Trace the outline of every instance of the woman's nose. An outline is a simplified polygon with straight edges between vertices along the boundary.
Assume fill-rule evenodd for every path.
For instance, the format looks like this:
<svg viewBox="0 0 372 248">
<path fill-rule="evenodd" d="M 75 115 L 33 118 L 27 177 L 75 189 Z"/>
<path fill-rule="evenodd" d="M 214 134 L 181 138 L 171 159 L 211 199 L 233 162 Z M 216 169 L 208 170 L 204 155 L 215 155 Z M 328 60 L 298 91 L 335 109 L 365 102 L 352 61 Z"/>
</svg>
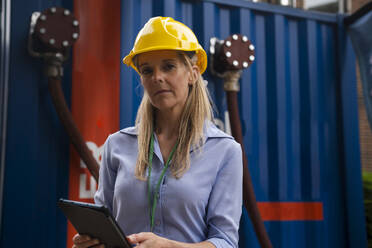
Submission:
<svg viewBox="0 0 372 248">
<path fill-rule="evenodd" d="M 164 82 L 164 74 L 161 70 L 160 68 L 154 68 L 153 73 L 153 81 L 157 83 L 161 83 Z"/>
</svg>

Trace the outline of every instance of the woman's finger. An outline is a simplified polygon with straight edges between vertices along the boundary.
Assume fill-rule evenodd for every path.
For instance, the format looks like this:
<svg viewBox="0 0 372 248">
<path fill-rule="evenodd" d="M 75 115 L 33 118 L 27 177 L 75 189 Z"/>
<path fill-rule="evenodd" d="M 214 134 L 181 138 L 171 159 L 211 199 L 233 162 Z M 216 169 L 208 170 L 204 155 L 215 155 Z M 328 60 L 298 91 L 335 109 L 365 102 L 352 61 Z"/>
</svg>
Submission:
<svg viewBox="0 0 372 248">
<path fill-rule="evenodd" d="M 93 246 L 90 248 L 105 248 L 105 245 L 104 244 L 101 244 Z"/>
<path fill-rule="evenodd" d="M 80 244 L 79 248 L 83 248 L 94 247 L 96 245 L 100 244 L 99 240 L 97 239 L 92 239 L 90 240 L 89 240 L 85 242 Z"/>
<path fill-rule="evenodd" d="M 147 240 L 153 236 L 154 234 L 150 232 L 143 232 L 139 233 L 131 235 L 129 236 L 133 236 L 136 242 L 134 243 L 141 243 L 145 241 L 146 240 Z"/>
<path fill-rule="evenodd" d="M 136 234 L 131 234 L 133 235 L 126 236 L 126 237 L 129 242 L 129 243 L 134 244 L 138 243 L 137 242 L 135 235 Z"/>
<path fill-rule="evenodd" d="M 92 239 L 91 238 L 91 237 L 87 235 L 83 235 L 77 234 L 73 237 L 73 240 L 74 244 L 79 244 L 85 242 Z"/>
<path fill-rule="evenodd" d="M 97 239 L 88 239 L 90 240 L 79 242 L 81 243 L 75 243 L 73 247 L 74 248 L 84 248 L 95 247 L 95 246 L 100 244 L 99 240 Z"/>
</svg>

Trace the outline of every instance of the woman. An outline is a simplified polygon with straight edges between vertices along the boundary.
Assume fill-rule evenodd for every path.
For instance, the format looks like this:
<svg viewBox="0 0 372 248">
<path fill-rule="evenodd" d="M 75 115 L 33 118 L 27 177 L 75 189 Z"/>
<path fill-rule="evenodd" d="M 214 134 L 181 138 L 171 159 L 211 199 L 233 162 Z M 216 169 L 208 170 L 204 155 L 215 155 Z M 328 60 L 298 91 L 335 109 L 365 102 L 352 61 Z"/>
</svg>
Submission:
<svg viewBox="0 0 372 248">
<path fill-rule="evenodd" d="M 147 22 L 138 35 L 133 48 L 129 55 L 124 58 L 124 63 L 131 66 L 139 73 L 144 91 L 144 95 L 137 114 L 136 126 L 124 129 L 109 136 L 105 144 L 104 153 L 100 169 L 99 187 L 95 197 L 95 201 L 108 207 L 125 233 L 130 234 L 127 238 L 136 247 L 163 248 L 167 247 L 214 248 L 238 247 L 238 231 L 242 202 L 242 155 L 240 145 L 230 136 L 217 129 L 212 123 L 212 111 L 207 89 L 201 76 L 207 65 L 207 57 L 192 31 L 183 24 L 168 17 L 154 17 Z M 76 235 L 73 239 L 75 247 L 88 247 L 98 245 L 99 240 L 83 235 Z"/>
</svg>

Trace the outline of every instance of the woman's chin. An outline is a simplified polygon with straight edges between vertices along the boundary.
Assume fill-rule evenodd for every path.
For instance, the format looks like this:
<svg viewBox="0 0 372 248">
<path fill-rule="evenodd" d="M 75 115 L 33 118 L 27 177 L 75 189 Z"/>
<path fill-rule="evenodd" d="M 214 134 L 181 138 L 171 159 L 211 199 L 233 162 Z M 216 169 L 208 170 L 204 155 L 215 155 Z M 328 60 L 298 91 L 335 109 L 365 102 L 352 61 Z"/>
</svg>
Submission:
<svg viewBox="0 0 372 248">
<path fill-rule="evenodd" d="M 159 101 L 155 101 L 157 102 L 153 103 L 153 106 L 157 109 L 161 111 L 166 110 L 164 111 L 171 109 L 175 106 L 175 103 L 171 101 L 165 100 L 166 99 Z"/>
<path fill-rule="evenodd" d="M 158 111 L 165 112 L 170 111 L 172 109 L 172 105 L 158 105 L 156 106 L 155 106 Z"/>
</svg>

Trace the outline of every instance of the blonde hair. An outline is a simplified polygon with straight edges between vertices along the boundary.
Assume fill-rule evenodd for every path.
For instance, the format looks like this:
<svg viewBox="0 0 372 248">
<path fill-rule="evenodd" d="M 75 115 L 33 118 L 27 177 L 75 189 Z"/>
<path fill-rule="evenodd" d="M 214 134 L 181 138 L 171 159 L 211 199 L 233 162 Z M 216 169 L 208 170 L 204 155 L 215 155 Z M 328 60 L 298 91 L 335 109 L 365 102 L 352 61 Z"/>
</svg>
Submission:
<svg viewBox="0 0 372 248">
<path fill-rule="evenodd" d="M 178 145 L 171 163 L 169 167 L 172 175 L 176 178 L 180 178 L 190 167 L 190 148 L 192 147 L 196 150 L 200 151 L 204 137 L 203 128 L 205 120 L 212 120 L 213 114 L 209 92 L 200 73 L 198 73 L 197 81 L 189 88 L 189 94 L 180 118 L 180 123 L 178 131 Z M 136 120 L 136 125 L 138 132 L 138 154 L 135 171 L 135 177 L 141 180 L 146 180 L 145 173 L 149 162 L 148 159 L 150 140 L 152 133 L 155 128 L 154 117 L 155 109 L 152 105 L 146 92 L 145 92 L 138 110 Z M 194 53 L 183 53 L 179 53 L 181 60 L 191 72 L 192 66 L 196 64 L 197 58 Z"/>
</svg>

